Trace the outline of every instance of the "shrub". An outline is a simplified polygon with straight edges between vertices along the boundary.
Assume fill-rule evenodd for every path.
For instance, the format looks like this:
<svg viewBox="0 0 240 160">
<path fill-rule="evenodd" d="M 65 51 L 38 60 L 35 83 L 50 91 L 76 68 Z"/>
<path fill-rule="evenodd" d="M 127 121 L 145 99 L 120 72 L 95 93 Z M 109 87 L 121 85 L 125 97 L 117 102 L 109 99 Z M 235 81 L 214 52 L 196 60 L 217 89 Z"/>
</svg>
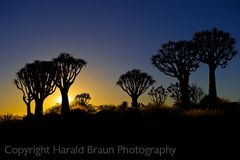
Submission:
<svg viewBox="0 0 240 160">
<path fill-rule="evenodd" d="M 61 114 L 61 105 L 58 103 L 56 104 L 50 108 L 46 110 L 45 114 L 49 115 L 60 114 Z"/>
</svg>

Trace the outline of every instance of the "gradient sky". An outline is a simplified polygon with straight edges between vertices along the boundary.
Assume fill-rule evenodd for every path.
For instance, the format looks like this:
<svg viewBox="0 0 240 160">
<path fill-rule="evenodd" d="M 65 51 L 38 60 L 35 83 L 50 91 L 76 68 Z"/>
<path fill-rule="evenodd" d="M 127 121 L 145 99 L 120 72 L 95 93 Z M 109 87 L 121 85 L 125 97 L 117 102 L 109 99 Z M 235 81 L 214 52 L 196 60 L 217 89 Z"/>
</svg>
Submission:
<svg viewBox="0 0 240 160">
<path fill-rule="evenodd" d="M 22 98 L 22 93 L 14 86 L 13 82 L 16 72 L 26 64 L 38 60 L 50 60 L 58 56 L 62 52 L 66 52 L 71 54 L 77 58 L 81 58 L 87 61 L 87 67 L 83 68 L 71 89 L 69 93 L 71 97 L 84 92 L 90 93 L 92 98 L 90 102 L 95 105 L 106 104 L 119 104 L 126 100 L 130 102 L 131 99 L 126 94 L 120 87 L 116 86 L 116 82 L 121 74 L 123 74 L 132 69 L 137 68 L 151 75 L 158 82 L 154 86 L 163 85 L 166 87 L 171 83 L 175 83 L 176 79 L 163 74 L 151 65 L 150 59 L 157 51 L 162 43 L 172 40 L 190 40 L 195 32 L 213 28 L 216 27 L 231 34 L 237 41 L 236 49 L 240 52 L 240 1 L 236 0 L 143 0 L 0 0 L 0 74 L 1 78 L 0 89 L 0 113 L 26 114 L 26 108 Z M 240 65 L 240 57 L 238 52 L 238 56 L 232 60 L 226 70 L 218 69 L 216 73 L 218 94 L 220 97 L 224 97 L 233 101 L 238 101 L 240 98 L 240 77 L 239 73 Z M 208 68 L 203 64 L 195 73 L 191 74 L 191 83 L 196 83 L 207 92 L 208 90 Z M 44 109 L 54 104 L 60 95 L 59 90 L 57 92 L 49 96 L 44 103 Z M 149 98 L 146 93 L 138 100 L 143 103 L 149 103 Z"/>
</svg>

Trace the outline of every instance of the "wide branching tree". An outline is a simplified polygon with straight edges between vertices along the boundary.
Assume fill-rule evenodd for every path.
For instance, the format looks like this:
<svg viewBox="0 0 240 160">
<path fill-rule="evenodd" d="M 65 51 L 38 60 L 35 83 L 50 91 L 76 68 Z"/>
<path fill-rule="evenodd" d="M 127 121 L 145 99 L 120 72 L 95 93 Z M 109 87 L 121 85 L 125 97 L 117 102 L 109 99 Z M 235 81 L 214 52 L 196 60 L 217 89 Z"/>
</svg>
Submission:
<svg viewBox="0 0 240 160">
<path fill-rule="evenodd" d="M 129 71 L 125 74 L 121 75 L 119 79 L 116 84 L 122 88 L 132 99 L 132 107 L 136 109 L 138 108 L 138 101 L 137 101 L 140 95 L 141 95 L 155 82 L 152 78 L 151 76 L 146 73 L 142 72 L 141 71 L 137 69 L 132 69 L 134 70 Z"/>
<path fill-rule="evenodd" d="M 69 105 L 68 92 L 71 86 L 74 82 L 77 76 L 80 72 L 83 66 L 87 65 L 86 61 L 72 57 L 70 54 L 66 53 L 61 53 L 57 58 L 53 59 L 54 66 L 57 72 L 57 76 L 56 83 L 57 86 L 60 90 L 62 96 L 62 100 L 61 113 L 64 114 L 68 113 L 70 109 Z"/>
<path fill-rule="evenodd" d="M 30 77 L 28 75 L 26 67 L 25 67 L 21 69 L 16 73 L 16 80 L 15 78 L 14 83 L 18 89 L 22 91 L 23 95 L 23 97 L 22 98 L 27 107 L 27 116 L 31 116 L 32 115 L 31 110 L 31 101 L 34 99 L 33 94 L 33 89 L 32 85 L 33 87 Z"/>
<path fill-rule="evenodd" d="M 155 66 L 160 71 L 169 76 L 174 77 L 178 79 L 180 85 L 181 97 L 181 107 L 188 107 L 190 104 L 189 81 L 190 73 L 194 71 L 199 67 L 198 62 L 195 57 L 195 53 L 193 49 L 193 45 L 192 42 L 186 41 L 182 41 L 174 42 L 170 41 L 167 43 L 163 44 L 157 54 L 152 56 L 151 61 L 154 67 Z"/>
<path fill-rule="evenodd" d="M 197 53 L 197 59 L 201 62 L 207 64 L 209 68 L 209 98 L 212 99 L 216 99 L 217 97 L 216 83 L 215 72 L 217 67 L 226 68 L 226 65 L 227 67 L 229 61 L 236 55 L 235 44 L 235 40 L 231 37 L 229 33 L 214 28 L 214 29 L 195 33 L 193 40 L 195 44 L 195 48 Z"/>
<path fill-rule="evenodd" d="M 45 99 L 55 91 L 56 87 L 55 83 L 54 83 L 56 79 L 56 72 L 54 68 L 53 67 L 53 63 L 48 61 L 36 61 L 33 63 L 26 64 L 24 68 L 19 71 L 24 70 L 24 75 L 25 83 L 27 83 L 29 93 L 31 93 L 31 95 L 35 101 L 35 115 L 37 116 L 41 116 L 43 113 L 43 103 Z"/>
</svg>

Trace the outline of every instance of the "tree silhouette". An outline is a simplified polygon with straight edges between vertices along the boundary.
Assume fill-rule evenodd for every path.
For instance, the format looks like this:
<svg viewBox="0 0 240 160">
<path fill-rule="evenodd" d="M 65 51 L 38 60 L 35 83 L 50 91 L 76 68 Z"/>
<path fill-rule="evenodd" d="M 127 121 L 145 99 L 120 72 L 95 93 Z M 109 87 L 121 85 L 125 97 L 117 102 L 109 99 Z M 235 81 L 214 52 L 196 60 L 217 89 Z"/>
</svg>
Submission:
<svg viewBox="0 0 240 160">
<path fill-rule="evenodd" d="M 204 31 L 195 33 L 193 40 L 194 41 L 197 54 L 197 59 L 201 62 L 207 64 L 209 68 L 209 98 L 212 99 L 216 99 L 217 97 L 216 83 L 215 72 L 217 67 L 220 66 L 220 67 L 225 69 L 228 64 L 228 63 L 236 54 L 237 53 L 234 47 L 235 45 L 235 40 L 231 37 L 229 33 L 221 31 L 216 28 L 213 28 L 213 29 L 209 31 L 209 30 Z"/>
<path fill-rule="evenodd" d="M 61 111 L 61 105 L 58 103 L 54 104 L 51 108 L 48 108 L 45 112 L 46 115 L 57 115 L 55 114 L 60 115 Z"/>
<path fill-rule="evenodd" d="M 84 93 L 77 95 L 75 98 L 75 103 L 79 105 L 86 106 L 87 106 L 91 98 L 89 94 L 90 93 Z"/>
<path fill-rule="evenodd" d="M 61 113 L 63 114 L 68 113 L 70 109 L 69 105 L 68 92 L 76 77 L 80 72 L 83 66 L 87 64 L 84 60 L 80 59 L 77 59 L 71 56 L 70 54 L 66 53 L 61 53 L 57 58 L 53 59 L 55 70 L 56 68 L 57 74 L 56 84 L 60 91 L 62 96 L 62 100 Z"/>
<path fill-rule="evenodd" d="M 155 89 L 153 86 L 152 88 L 148 94 L 149 95 L 151 100 L 154 104 L 158 106 L 162 106 L 167 98 L 168 92 L 163 86 L 160 86 Z"/>
<path fill-rule="evenodd" d="M 181 97 L 180 84 L 178 82 L 174 84 L 172 82 L 170 85 L 167 89 L 168 93 L 169 91 L 169 96 L 176 101 L 177 104 L 180 103 L 181 99 L 182 95 Z"/>
<path fill-rule="evenodd" d="M 192 104 L 196 104 L 200 103 L 200 102 L 204 95 L 204 93 L 203 89 L 199 87 L 195 84 L 191 84 L 189 87 L 190 97 L 190 101 Z M 177 104 L 181 103 L 181 94 L 180 85 L 178 82 L 174 84 L 171 83 L 169 87 L 167 89 L 169 93 L 171 98 L 172 98 L 176 101 L 175 105 L 179 105 Z"/>
<path fill-rule="evenodd" d="M 189 106 L 190 102 L 189 89 L 188 87 L 190 72 L 195 71 L 198 67 L 198 63 L 199 63 L 195 58 L 195 54 L 193 50 L 193 45 L 191 42 L 187 41 L 182 41 L 174 42 L 170 41 L 167 43 L 162 45 L 160 49 L 156 55 L 153 55 L 151 60 L 152 64 L 162 72 L 167 75 L 172 77 L 176 77 L 179 81 L 180 85 L 181 95 L 182 107 L 186 107 Z"/>
<path fill-rule="evenodd" d="M 29 76 L 28 75 L 26 67 L 25 67 L 21 69 L 16 73 L 16 80 L 15 78 L 14 83 L 18 89 L 22 91 L 23 95 L 23 100 L 27 107 L 27 116 L 31 116 L 32 115 L 31 110 L 31 101 L 34 99 L 33 94 L 33 89 L 31 80 Z"/>
<path fill-rule="evenodd" d="M 203 89 L 199 87 L 195 84 L 191 84 L 190 89 L 190 95 L 191 101 L 193 104 L 197 104 L 200 103 L 200 102 L 202 99 L 204 95 L 204 93 Z"/>
<path fill-rule="evenodd" d="M 142 72 L 141 71 L 137 69 L 132 69 L 134 70 L 129 71 L 125 74 L 121 75 L 119 79 L 116 84 L 122 88 L 132 99 L 132 107 L 136 109 L 138 108 L 138 101 L 137 101 L 140 95 L 141 95 L 155 82 L 152 78 L 151 76 L 146 73 Z"/>
<path fill-rule="evenodd" d="M 53 66 L 52 62 L 46 61 L 35 61 L 34 63 L 26 64 L 25 69 L 26 76 L 28 80 L 27 82 L 31 82 L 28 84 L 31 88 L 31 93 L 35 102 L 35 115 L 37 116 L 41 116 L 43 113 L 43 103 L 46 98 L 55 91 L 56 87 L 54 81 L 56 81 L 56 72 Z"/>
</svg>

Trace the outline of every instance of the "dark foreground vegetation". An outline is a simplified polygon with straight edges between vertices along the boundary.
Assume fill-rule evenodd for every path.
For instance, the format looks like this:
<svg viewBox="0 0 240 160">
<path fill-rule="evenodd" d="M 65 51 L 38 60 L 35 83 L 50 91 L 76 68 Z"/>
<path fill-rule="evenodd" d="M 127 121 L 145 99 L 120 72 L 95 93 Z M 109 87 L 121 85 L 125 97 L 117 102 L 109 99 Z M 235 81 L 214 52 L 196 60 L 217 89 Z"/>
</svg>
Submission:
<svg viewBox="0 0 240 160">
<path fill-rule="evenodd" d="M 190 110 L 183 111 L 164 108 L 161 109 L 157 108 L 137 110 L 133 109 L 109 108 L 97 113 L 88 113 L 79 109 L 72 110 L 66 115 L 61 115 L 53 112 L 47 114 L 42 117 L 25 117 L 21 120 L 6 120 L 1 123 L 1 145 L 26 145 L 65 145 L 69 146 L 76 145 L 81 145 L 110 146 L 126 145 L 151 146 L 172 146 L 177 148 L 175 157 L 192 158 L 202 158 L 227 156 L 230 157 L 237 156 L 237 147 L 233 147 L 239 145 L 240 139 L 239 123 L 240 121 L 240 107 L 239 103 L 234 103 L 227 102 L 219 104 L 215 104 L 215 107 L 203 109 L 203 106 L 199 105 L 194 107 Z M 174 157 L 164 157 L 172 160 Z M 111 155 L 113 159 L 117 155 Z M 72 155 L 64 155 L 67 156 L 74 156 Z"/>
</svg>

